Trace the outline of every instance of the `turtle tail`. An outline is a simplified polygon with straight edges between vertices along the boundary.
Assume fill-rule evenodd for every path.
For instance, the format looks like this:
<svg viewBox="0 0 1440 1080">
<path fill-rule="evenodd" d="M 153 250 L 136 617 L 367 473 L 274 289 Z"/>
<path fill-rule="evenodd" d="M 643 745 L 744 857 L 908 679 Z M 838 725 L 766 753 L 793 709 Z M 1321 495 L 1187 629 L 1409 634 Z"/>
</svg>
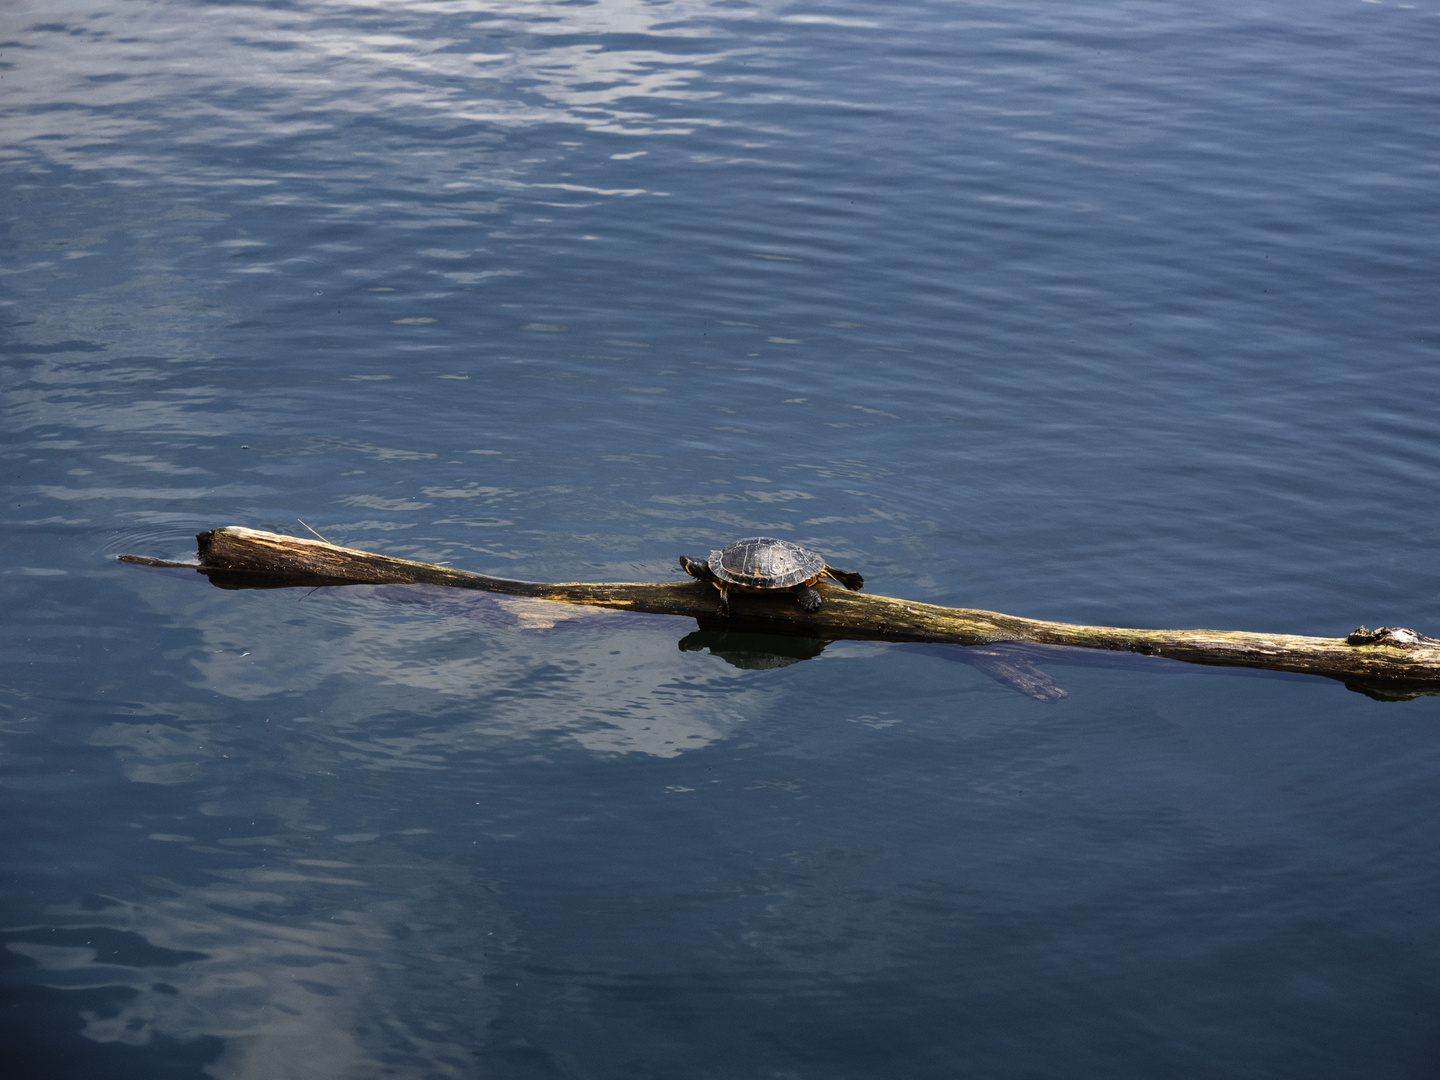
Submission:
<svg viewBox="0 0 1440 1080">
<path fill-rule="evenodd" d="M 858 573 L 841 571 L 827 565 L 824 572 L 839 582 L 850 591 L 858 591 L 863 588 L 864 582 L 862 575 Z"/>
</svg>

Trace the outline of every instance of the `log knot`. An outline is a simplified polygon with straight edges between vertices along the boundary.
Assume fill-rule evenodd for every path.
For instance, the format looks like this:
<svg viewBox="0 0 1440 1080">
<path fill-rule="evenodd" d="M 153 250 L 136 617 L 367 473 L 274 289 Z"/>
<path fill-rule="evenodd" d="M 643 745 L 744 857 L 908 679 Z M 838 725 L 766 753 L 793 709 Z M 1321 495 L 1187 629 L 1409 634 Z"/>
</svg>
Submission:
<svg viewBox="0 0 1440 1080">
<path fill-rule="evenodd" d="M 1440 640 L 1420 634 L 1412 629 L 1399 627 L 1383 627 L 1373 630 L 1361 625 L 1349 634 L 1345 640 L 1350 645 L 1386 644 L 1403 646 L 1426 645 L 1440 645 Z"/>
</svg>

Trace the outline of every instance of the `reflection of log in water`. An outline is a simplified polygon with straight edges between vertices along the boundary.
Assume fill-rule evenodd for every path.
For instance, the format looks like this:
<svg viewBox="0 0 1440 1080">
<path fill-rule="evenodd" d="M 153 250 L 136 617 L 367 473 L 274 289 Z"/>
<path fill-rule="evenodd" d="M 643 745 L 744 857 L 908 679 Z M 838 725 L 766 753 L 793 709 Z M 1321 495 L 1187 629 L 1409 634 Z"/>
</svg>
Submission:
<svg viewBox="0 0 1440 1080">
<path fill-rule="evenodd" d="M 700 620 L 702 628 L 682 638 L 678 647 L 683 651 L 706 651 L 742 669 L 771 669 L 783 667 L 819 656 L 831 640 L 768 633 L 751 633 L 726 629 L 704 628 L 711 625 L 708 620 Z M 1042 701 L 1057 702 L 1068 695 L 1027 657 L 1016 654 L 1007 647 L 973 647 L 947 653 L 947 658 L 964 662 L 1013 689 Z M 896 647 L 915 649 L 924 647 L 915 644 L 897 643 Z"/>
<path fill-rule="evenodd" d="M 678 642 L 681 651 L 697 651 L 706 650 L 736 667 L 744 669 L 773 669 L 787 666 L 818 656 L 830 642 L 816 638 L 700 629 L 687 635 Z"/>
<path fill-rule="evenodd" d="M 974 609 L 952 608 L 819 586 L 826 601 L 817 612 L 805 613 L 788 593 L 732 593 L 730 618 L 719 618 L 717 590 L 692 580 L 668 583 L 533 583 L 493 577 L 240 527 L 225 527 L 198 534 L 199 564 L 178 564 L 125 554 L 121 560 L 148 565 L 187 566 L 207 574 L 221 587 L 240 588 L 361 584 L 433 584 L 622 610 L 695 617 L 704 631 L 744 632 L 827 640 L 845 639 L 942 643 L 974 647 L 1016 643 L 1123 651 L 1209 665 L 1246 667 L 1329 677 L 1384 701 L 1440 692 L 1440 641 L 1402 628 L 1358 629 L 1343 639 L 1203 629 L 1147 630 L 1048 622 Z M 1027 659 L 979 648 L 966 660 L 1043 701 L 1065 696 Z"/>
</svg>

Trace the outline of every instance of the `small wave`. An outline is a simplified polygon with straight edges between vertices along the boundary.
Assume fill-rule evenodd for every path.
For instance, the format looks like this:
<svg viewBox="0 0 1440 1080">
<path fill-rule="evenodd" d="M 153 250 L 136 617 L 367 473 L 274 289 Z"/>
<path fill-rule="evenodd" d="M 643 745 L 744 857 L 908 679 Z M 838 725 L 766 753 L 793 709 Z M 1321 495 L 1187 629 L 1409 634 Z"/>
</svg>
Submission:
<svg viewBox="0 0 1440 1080">
<path fill-rule="evenodd" d="M 196 534 L 215 527 L 219 524 L 215 520 L 191 514 L 146 514 L 147 520 L 128 527 L 107 531 L 97 549 L 97 553 L 103 555 L 136 554 L 159 558 L 182 560 L 194 559 L 196 554 Z"/>
</svg>

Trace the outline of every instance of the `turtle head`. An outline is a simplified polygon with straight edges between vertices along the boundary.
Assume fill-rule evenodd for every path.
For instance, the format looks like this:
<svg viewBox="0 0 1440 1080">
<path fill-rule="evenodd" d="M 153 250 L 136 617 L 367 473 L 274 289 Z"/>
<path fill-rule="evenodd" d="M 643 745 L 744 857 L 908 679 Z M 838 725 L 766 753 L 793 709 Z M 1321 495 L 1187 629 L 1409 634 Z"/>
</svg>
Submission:
<svg viewBox="0 0 1440 1080">
<path fill-rule="evenodd" d="M 713 576 L 706 561 L 692 559 L 682 555 L 679 559 L 679 563 L 686 573 L 695 578 L 702 580 L 710 580 Z"/>
</svg>

